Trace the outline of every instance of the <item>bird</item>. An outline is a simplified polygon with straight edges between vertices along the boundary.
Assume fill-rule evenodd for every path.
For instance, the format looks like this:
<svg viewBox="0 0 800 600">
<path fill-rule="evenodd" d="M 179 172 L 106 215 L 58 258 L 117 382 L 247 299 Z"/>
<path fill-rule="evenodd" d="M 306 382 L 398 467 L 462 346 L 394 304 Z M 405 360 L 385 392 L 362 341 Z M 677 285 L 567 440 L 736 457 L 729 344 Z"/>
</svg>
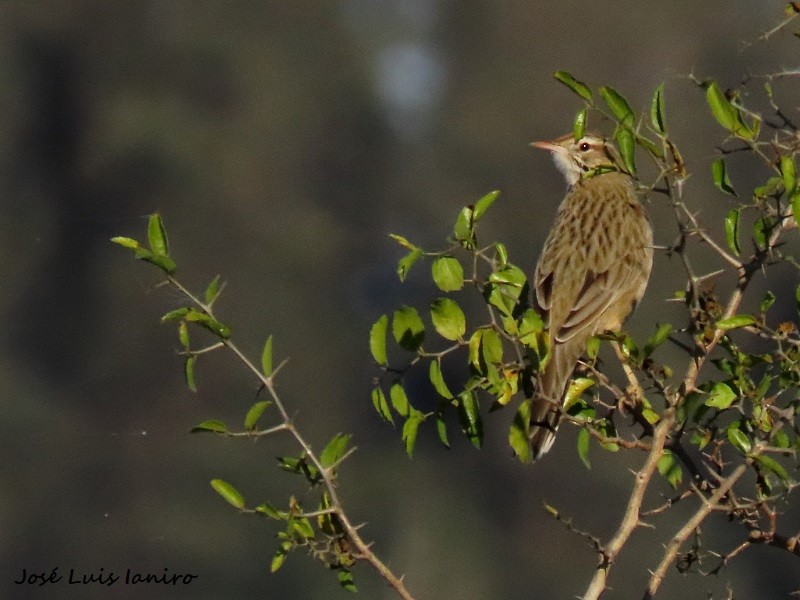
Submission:
<svg viewBox="0 0 800 600">
<path fill-rule="evenodd" d="M 578 138 L 570 134 L 551 141 L 534 142 L 532 146 L 549 151 L 558 169 L 565 177 L 568 187 L 537 263 L 531 285 L 531 303 L 539 312 L 547 324 L 550 347 L 549 359 L 536 375 L 536 385 L 531 404 L 530 441 L 533 456 L 536 461 L 552 447 L 559 423 L 566 390 L 574 370 L 592 336 L 618 330 L 644 294 L 652 268 L 653 256 L 653 237 L 651 224 L 635 190 L 635 180 L 625 168 L 616 149 L 611 142 L 596 134 L 586 134 Z"/>
</svg>

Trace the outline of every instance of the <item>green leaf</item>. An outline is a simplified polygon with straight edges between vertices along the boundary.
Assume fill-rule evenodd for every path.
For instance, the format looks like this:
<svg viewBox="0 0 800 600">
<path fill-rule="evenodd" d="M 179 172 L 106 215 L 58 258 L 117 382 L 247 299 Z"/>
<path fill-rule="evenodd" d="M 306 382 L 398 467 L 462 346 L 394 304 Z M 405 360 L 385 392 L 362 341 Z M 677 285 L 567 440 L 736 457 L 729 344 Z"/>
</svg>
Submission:
<svg viewBox="0 0 800 600">
<path fill-rule="evenodd" d="M 657 467 L 661 475 L 665 477 L 673 488 L 673 489 L 677 489 L 682 480 L 682 471 L 678 462 L 674 460 L 673 454 L 669 450 L 665 450 L 658 462 Z"/>
<path fill-rule="evenodd" d="M 195 370 L 196 356 L 190 355 L 186 357 L 184 368 L 185 379 L 188 387 L 193 392 L 197 391 L 195 375 Z"/>
<path fill-rule="evenodd" d="M 226 500 L 231 505 L 240 510 L 244 508 L 245 504 L 242 495 L 229 483 L 220 479 L 213 479 L 210 483 L 214 490 Z"/>
<path fill-rule="evenodd" d="M 261 360 L 262 372 L 266 378 L 271 377 L 273 370 L 273 359 L 272 355 L 273 337 L 271 334 L 266 341 L 262 353 Z"/>
<path fill-rule="evenodd" d="M 468 357 L 469 364 L 479 371 L 481 370 L 481 356 L 480 352 L 481 346 L 481 340 L 486 329 L 477 329 L 470 338 L 468 350 L 469 348 Z M 798 293 L 800 293 L 800 287 L 798 287 Z M 798 306 L 800 306 L 800 300 L 798 300 Z"/>
<path fill-rule="evenodd" d="M 800 227 L 800 190 L 797 190 L 791 197 L 790 199 L 793 216 L 796 222 Z"/>
<path fill-rule="evenodd" d="M 204 297 L 206 304 L 211 305 L 219 294 L 220 290 L 220 276 L 216 275 L 208 285 L 204 293 Z"/>
<path fill-rule="evenodd" d="M 508 262 L 508 253 L 505 245 L 499 242 L 495 242 L 494 246 L 495 250 L 495 258 L 497 262 L 499 268 L 505 268 Z"/>
<path fill-rule="evenodd" d="M 744 314 L 736 315 L 716 322 L 716 327 L 723 330 L 729 330 L 752 325 L 758 322 L 753 316 Z"/>
<path fill-rule="evenodd" d="M 464 334 L 466 330 L 466 326 L 465 317 L 463 312 L 456 302 L 448 298 L 439 298 L 431 304 L 431 315 L 433 324 L 437 332 L 443 337 L 448 340 L 455 341 L 461 338 Z"/>
<path fill-rule="evenodd" d="M 393 418 L 388 404 L 385 395 L 380 387 L 375 387 L 373 390 L 371 395 L 373 404 L 375 409 L 383 419 L 392 424 L 394 424 Z"/>
<path fill-rule="evenodd" d="M 442 291 L 453 291 L 461 289 L 464 283 L 464 274 L 462 266 L 459 261 L 451 256 L 442 256 L 433 261 L 432 266 L 432 276 L 435 283 Z"/>
<path fill-rule="evenodd" d="M 160 255 L 139 246 L 134 252 L 136 258 L 154 265 L 163 271 L 168 274 L 174 273 L 177 268 L 176 263 L 168 256 Z"/>
<path fill-rule="evenodd" d="M 722 382 L 717 382 L 710 391 L 704 405 L 722 410 L 729 408 L 737 396 L 730 386 Z"/>
<path fill-rule="evenodd" d="M 446 422 L 444 416 L 441 411 L 436 413 L 436 427 L 438 436 L 440 441 L 446 448 L 450 448 L 449 440 L 448 438 Z"/>
<path fill-rule="evenodd" d="M 474 210 L 472 207 L 468 206 L 462 209 L 457 218 L 454 228 L 455 239 L 462 243 L 462 245 L 471 246 L 473 242 L 474 234 L 474 224 L 473 220 Z"/>
<path fill-rule="evenodd" d="M 759 454 L 755 458 L 759 466 L 765 468 L 776 475 L 783 483 L 789 483 L 791 479 L 787 470 L 774 459 L 771 457 L 763 454 Z"/>
<path fill-rule="evenodd" d="M 406 417 L 409 415 L 410 405 L 408 398 L 401 383 L 396 381 L 392 385 L 390 389 L 390 398 L 395 411 L 401 416 Z"/>
<path fill-rule="evenodd" d="M 185 321 L 180 321 L 178 328 L 179 340 L 181 344 L 185 351 L 188 351 L 190 348 L 190 339 L 187 326 Z"/>
<path fill-rule="evenodd" d="M 752 443 L 745 433 L 740 430 L 738 422 L 733 422 L 727 429 L 727 437 L 730 443 L 745 455 L 749 454 L 752 449 Z"/>
<path fill-rule="evenodd" d="M 564 397 L 564 410 L 568 410 L 570 406 L 572 406 L 588 388 L 592 387 L 596 383 L 591 378 L 579 377 L 571 381 L 570 382 Z"/>
<path fill-rule="evenodd" d="M 412 409 L 411 413 L 404 424 L 402 432 L 402 439 L 405 443 L 406 451 L 409 457 L 412 457 L 418 430 L 419 426 L 425 419 L 424 414 L 414 409 Z"/>
<path fill-rule="evenodd" d="M 160 319 L 162 323 L 176 320 L 181 319 L 188 314 L 191 309 L 187 307 L 182 307 L 177 309 L 176 309 L 169 312 L 164 315 Z"/>
<path fill-rule="evenodd" d="M 394 338 L 400 346 L 410 351 L 416 351 L 424 340 L 424 325 L 416 309 L 405 305 L 394 311 L 393 316 L 392 327 Z"/>
<path fill-rule="evenodd" d="M 227 427 L 225 423 L 219 420 L 207 420 L 202 422 L 193 428 L 192 427 L 191 433 L 207 432 L 222 433 L 227 432 Z"/>
<path fill-rule="evenodd" d="M 722 127 L 728 130 L 734 135 L 750 140 L 754 139 L 756 132 L 745 124 L 739 110 L 730 102 L 716 82 L 712 82 L 706 89 L 706 95 L 707 101 L 715 118 Z"/>
<path fill-rule="evenodd" d="M 740 209 L 733 209 L 726 214 L 725 223 L 725 227 L 726 239 L 729 247 L 736 256 L 740 256 L 740 249 L 738 239 Z"/>
<path fill-rule="evenodd" d="M 720 157 L 715 160 L 712 164 L 712 175 L 715 186 L 726 194 L 736 195 L 736 193 L 729 178 L 727 171 L 726 163 L 724 158 Z"/>
<path fill-rule="evenodd" d="M 577 141 L 584 137 L 586 128 L 587 114 L 586 108 L 582 107 L 577 113 L 573 125 L 573 139 Z"/>
<path fill-rule="evenodd" d="M 441 366 L 439 360 L 432 360 L 430 363 L 429 374 L 429 378 L 437 393 L 441 396 L 447 399 L 453 399 L 454 397 L 445 383 L 441 369 Z"/>
<path fill-rule="evenodd" d="M 372 325 L 370 332 L 370 337 L 369 341 L 371 354 L 378 365 L 387 366 L 388 362 L 386 342 L 386 338 L 388 326 L 388 316 L 384 314 Z"/>
<path fill-rule="evenodd" d="M 401 282 L 404 282 L 411 268 L 424 253 L 420 248 L 415 248 L 398 261 L 397 273 Z"/>
<path fill-rule="evenodd" d="M 625 98 L 614 89 L 608 86 L 603 86 L 598 90 L 611 111 L 618 121 L 629 128 L 633 128 L 635 123 L 635 114 L 628 103 Z"/>
<path fill-rule="evenodd" d="M 556 71 L 553 75 L 555 79 L 564 84 L 575 93 L 587 101 L 592 101 L 592 93 L 589 87 L 585 84 L 577 80 L 569 73 L 565 71 Z"/>
<path fill-rule="evenodd" d="M 666 133 L 665 107 L 664 104 L 664 92 L 665 84 L 663 81 L 656 89 L 653 95 L 651 106 L 651 121 L 655 130 L 662 134 Z"/>
<path fill-rule="evenodd" d="M 577 438 L 577 446 L 579 457 L 588 470 L 591 468 L 589 457 L 590 434 L 588 430 L 584 427 L 580 429 Z"/>
<path fill-rule="evenodd" d="M 357 589 L 355 585 L 352 573 L 349 569 L 341 568 L 337 574 L 337 578 L 341 587 L 349 592 L 357 593 Z"/>
<path fill-rule="evenodd" d="M 524 463 L 529 463 L 532 459 L 530 443 L 531 400 L 527 399 L 521 403 L 519 408 L 510 427 L 509 434 L 509 443 L 519 460 Z"/>
<path fill-rule="evenodd" d="M 501 363 L 503 358 L 503 351 L 502 340 L 498 332 L 493 329 L 485 329 L 481 338 L 481 349 L 483 358 L 486 365 Z"/>
<path fill-rule="evenodd" d="M 474 225 L 494 203 L 500 195 L 500 191 L 496 190 L 486 194 L 477 201 L 474 206 L 472 220 Z"/>
<path fill-rule="evenodd" d="M 230 328 L 220 323 L 208 315 L 194 309 L 190 309 L 183 317 L 186 321 L 194 323 L 204 328 L 215 335 L 223 339 L 228 339 L 231 334 Z"/>
<path fill-rule="evenodd" d="M 271 562 L 270 570 L 273 574 L 278 571 L 284 563 L 289 551 L 292 546 L 290 542 L 283 542 L 275 553 Z"/>
<path fill-rule="evenodd" d="M 277 520 L 286 520 L 289 515 L 284 511 L 280 511 L 269 503 L 265 502 L 255 508 L 256 511 L 270 518 Z"/>
<path fill-rule="evenodd" d="M 244 423 L 244 427 L 249 430 L 254 430 L 258 421 L 266 409 L 271 403 L 270 401 L 260 401 L 253 404 L 248 411 L 245 417 Z"/>
<path fill-rule="evenodd" d="M 335 434 L 322 451 L 320 455 L 320 462 L 323 468 L 327 469 L 337 464 L 345 454 L 352 435 L 348 434 L 340 434 Z"/>
<path fill-rule="evenodd" d="M 635 138 L 633 133 L 630 129 L 623 127 L 619 128 L 615 137 L 626 169 L 630 174 L 635 176 L 636 172 L 635 157 Z"/>
<path fill-rule="evenodd" d="M 645 358 L 650 356 L 657 347 L 667 340 L 672 330 L 672 324 L 668 323 L 665 323 L 660 325 L 655 333 L 648 341 L 645 346 L 643 354 Z"/>
<path fill-rule="evenodd" d="M 156 255 L 164 257 L 169 255 L 167 235 L 161 218 L 158 212 L 149 216 L 148 227 L 148 240 L 151 251 Z"/>
<path fill-rule="evenodd" d="M 775 303 L 776 297 L 772 292 L 768 290 L 765 294 L 764 300 L 760 303 L 760 312 L 764 313 L 768 311 L 770 307 Z"/>
<path fill-rule="evenodd" d="M 797 189 L 797 178 L 795 162 L 793 157 L 789 156 L 781 156 L 780 161 L 780 169 L 786 194 L 791 197 Z"/>
<path fill-rule="evenodd" d="M 141 247 L 137 240 L 128 237 L 118 236 L 115 237 L 111 238 L 110 242 L 111 241 L 124 247 L 135 250 Z"/>
<path fill-rule="evenodd" d="M 483 434 L 482 421 L 480 416 L 478 403 L 474 392 L 470 391 L 463 391 L 459 396 L 459 414 L 461 421 L 463 431 L 473 445 L 478 448 L 481 448 Z"/>
<path fill-rule="evenodd" d="M 388 236 L 395 241 L 403 247 L 409 250 L 417 249 L 417 246 L 409 242 L 405 237 L 393 233 Z"/>
<path fill-rule="evenodd" d="M 301 537 L 305 539 L 312 539 L 315 537 L 315 533 L 311 524 L 307 518 L 289 518 L 289 524 L 292 530 Z"/>
</svg>

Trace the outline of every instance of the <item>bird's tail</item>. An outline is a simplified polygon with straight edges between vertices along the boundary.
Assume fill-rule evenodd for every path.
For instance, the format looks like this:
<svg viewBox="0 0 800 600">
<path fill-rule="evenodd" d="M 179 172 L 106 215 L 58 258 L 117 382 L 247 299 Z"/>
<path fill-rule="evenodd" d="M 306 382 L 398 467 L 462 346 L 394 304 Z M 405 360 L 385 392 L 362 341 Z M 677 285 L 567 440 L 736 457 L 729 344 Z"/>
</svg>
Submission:
<svg viewBox="0 0 800 600">
<path fill-rule="evenodd" d="M 538 459 L 552 447 L 558 427 L 561 413 L 560 408 L 563 404 L 566 388 L 582 350 L 579 344 L 568 342 L 566 343 L 553 345 L 552 355 L 544 370 L 539 374 L 537 390 L 532 402 L 530 426 L 530 441 L 534 459 Z"/>
</svg>

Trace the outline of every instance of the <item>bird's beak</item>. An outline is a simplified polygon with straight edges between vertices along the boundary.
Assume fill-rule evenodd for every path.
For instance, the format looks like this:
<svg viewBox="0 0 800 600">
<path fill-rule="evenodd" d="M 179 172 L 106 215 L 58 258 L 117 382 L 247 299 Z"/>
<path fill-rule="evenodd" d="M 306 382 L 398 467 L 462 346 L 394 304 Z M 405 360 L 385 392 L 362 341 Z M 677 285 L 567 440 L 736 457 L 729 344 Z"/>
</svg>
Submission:
<svg viewBox="0 0 800 600">
<path fill-rule="evenodd" d="M 561 149 L 562 147 L 554 142 L 548 141 L 537 141 L 530 144 L 533 147 L 542 149 L 551 152 L 555 152 Z"/>
</svg>

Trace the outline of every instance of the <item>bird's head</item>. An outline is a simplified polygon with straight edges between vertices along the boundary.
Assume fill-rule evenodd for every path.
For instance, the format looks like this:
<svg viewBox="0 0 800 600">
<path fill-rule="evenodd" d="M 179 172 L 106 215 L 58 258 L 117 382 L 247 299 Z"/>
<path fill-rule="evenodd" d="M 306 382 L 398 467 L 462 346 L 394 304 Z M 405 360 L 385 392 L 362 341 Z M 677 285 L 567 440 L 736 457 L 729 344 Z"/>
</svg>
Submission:
<svg viewBox="0 0 800 600">
<path fill-rule="evenodd" d="M 532 146 L 550 151 L 557 167 L 562 173 L 571 187 L 582 178 L 608 170 L 617 171 L 623 170 L 618 153 L 611 143 L 601 137 L 588 134 L 576 140 L 571 133 L 551 141 L 533 142 Z"/>
</svg>

